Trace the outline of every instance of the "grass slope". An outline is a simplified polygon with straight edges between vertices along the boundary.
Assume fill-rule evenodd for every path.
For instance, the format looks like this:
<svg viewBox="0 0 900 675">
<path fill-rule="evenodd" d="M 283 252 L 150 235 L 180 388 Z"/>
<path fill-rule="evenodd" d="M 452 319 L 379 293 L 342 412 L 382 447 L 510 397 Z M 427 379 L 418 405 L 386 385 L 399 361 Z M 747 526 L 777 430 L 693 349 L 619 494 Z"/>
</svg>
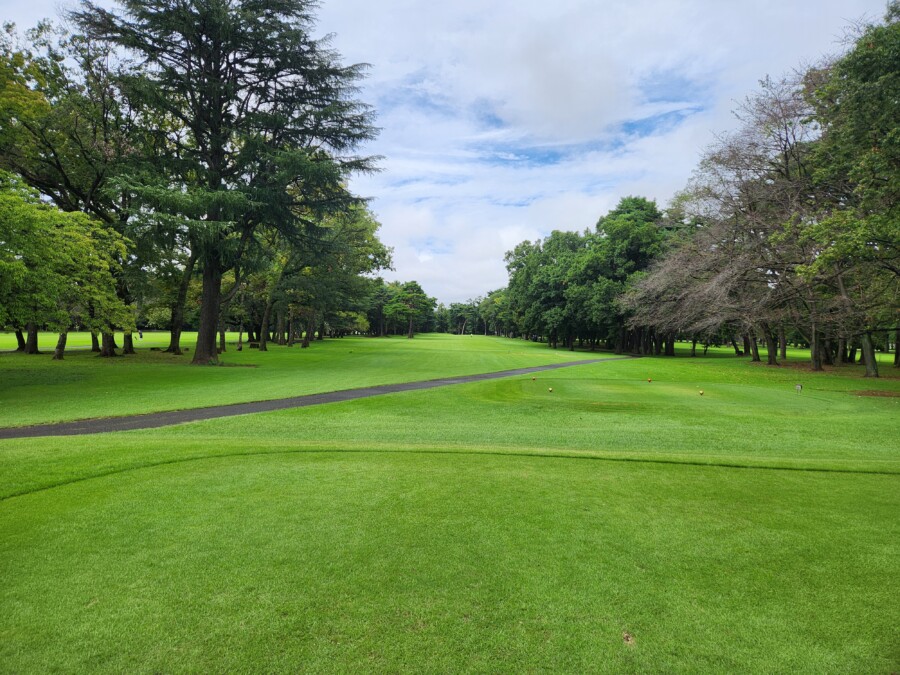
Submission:
<svg viewBox="0 0 900 675">
<path fill-rule="evenodd" d="M 84 671 L 600 671 L 891 672 L 900 667 L 899 623 L 900 507 L 899 398 L 856 396 L 858 389 L 900 390 L 897 379 L 872 384 L 840 370 L 823 375 L 752 365 L 742 360 L 676 358 L 609 362 L 537 375 L 196 424 L 144 432 L 0 442 L 0 670 L 5 672 Z M 521 344 L 472 338 L 486 361 L 511 368 Z M 455 353 L 437 338 L 405 356 L 411 360 Z M 328 356 L 322 349 L 321 386 L 329 386 Z M 330 352 L 337 380 L 345 352 Z"/>
</svg>

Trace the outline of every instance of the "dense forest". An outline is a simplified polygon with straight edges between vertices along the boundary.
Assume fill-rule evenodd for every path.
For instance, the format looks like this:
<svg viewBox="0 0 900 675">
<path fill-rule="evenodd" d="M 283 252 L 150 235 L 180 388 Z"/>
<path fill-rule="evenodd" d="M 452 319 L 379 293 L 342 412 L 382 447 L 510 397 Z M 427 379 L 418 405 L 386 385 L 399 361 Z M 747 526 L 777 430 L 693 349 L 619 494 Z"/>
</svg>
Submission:
<svg viewBox="0 0 900 675">
<path fill-rule="evenodd" d="M 267 3 L 122 2 L 113 12 L 85 2 L 68 16 L 75 33 L 44 23 L 21 36 L 7 25 L 0 45 L 0 327 L 16 331 L 21 351 L 35 353 L 39 329 L 60 334 L 54 358 L 63 358 L 68 330 L 90 330 L 102 356 L 133 352 L 131 332 L 141 328 L 168 329 L 171 335 L 168 351 L 182 354 L 181 330 L 199 331 L 191 362 L 212 365 L 226 348 L 226 328 L 258 348 L 353 333 L 482 332 L 546 341 L 552 347 L 610 348 L 618 352 L 672 354 L 678 339 L 697 345 L 732 344 L 736 353 L 758 360 L 764 343 L 769 364 L 777 364 L 790 342 L 810 347 L 812 367 L 860 359 L 870 377 L 878 374 L 874 351 L 897 344 L 900 286 L 900 3 L 893 1 L 883 22 L 856 26 L 844 52 L 779 79 L 765 78 L 736 110 L 739 126 L 710 145 L 686 187 L 663 209 L 644 197 L 625 197 L 587 232 L 556 230 L 543 240 L 522 242 L 506 255 L 509 286 L 468 302 L 437 305 L 415 281 L 387 283 L 377 274 L 391 267 L 391 250 L 378 239 L 379 224 L 365 203 L 347 188 L 350 176 L 376 170 L 377 161 L 360 150 L 376 133 L 371 108 L 356 97 L 364 66 L 343 64 L 327 42 L 311 37 L 316 3 L 304 0 Z M 126 332 L 121 348 L 112 338 L 116 328 Z"/>
</svg>

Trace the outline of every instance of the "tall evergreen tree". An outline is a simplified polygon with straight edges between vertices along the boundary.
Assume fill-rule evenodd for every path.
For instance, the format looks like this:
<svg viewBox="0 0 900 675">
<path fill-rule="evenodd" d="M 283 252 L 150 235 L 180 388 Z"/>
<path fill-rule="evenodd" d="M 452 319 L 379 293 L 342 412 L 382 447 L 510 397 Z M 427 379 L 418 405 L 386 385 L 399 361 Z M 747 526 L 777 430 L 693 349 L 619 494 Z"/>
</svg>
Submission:
<svg viewBox="0 0 900 675">
<path fill-rule="evenodd" d="M 190 218 L 191 244 L 202 272 L 202 294 L 198 339 L 193 359 L 194 364 L 217 363 L 216 339 L 224 272 L 238 266 L 243 253 L 258 227 L 273 226 L 294 237 L 305 228 L 304 215 L 334 209 L 352 201 L 344 186 L 349 172 L 372 170 L 372 160 L 354 154 L 360 143 L 374 136 L 370 109 L 354 98 L 364 65 L 343 66 L 325 41 L 312 38 L 316 3 L 310 0 L 123 0 L 118 11 L 108 11 L 87 1 L 71 16 L 89 38 L 123 49 L 132 64 L 123 79 L 123 88 L 159 141 L 159 184 L 178 198 L 170 208 Z M 144 197 L 141 185 L 134 186 L 137 201 Z M 167 208 L 157 201 L 155 208 Z"/>
</svg>

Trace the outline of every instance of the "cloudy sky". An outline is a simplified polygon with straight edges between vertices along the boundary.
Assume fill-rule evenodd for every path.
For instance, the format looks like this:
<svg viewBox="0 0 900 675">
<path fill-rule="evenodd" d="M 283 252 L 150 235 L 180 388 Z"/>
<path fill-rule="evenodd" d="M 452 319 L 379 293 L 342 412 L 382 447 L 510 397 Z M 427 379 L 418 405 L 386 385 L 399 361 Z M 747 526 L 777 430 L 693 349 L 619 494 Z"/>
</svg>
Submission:
<svg viewBox="0 0 900 675">
<path fill-rule="evenodd" d="M 703 149 L 717 134 L 734 126 L 733 107 L 767 74 L 775 76 L 839 50 L 846 26 L 859 18 L 878 19 L 885 13 L 883 0 L 451 0 L 323 0 L 319 13 L 319 31 L 334 34 L 333 43 L 346 61 L 372 64 L 361 97 L 376 108 L 381 135 L 366 151 L 384 157 L 380 174 L 353 180 L 354 191 L 369 198 L 382 227 L 381 240 L 394 248 L 394 269 L 385 278 L 419 281 L 428 293 L 446 303 L 466 300 L 507 284 L 503 254 L 521 241 L 539 239 L 554 229 L 584 230 L 626 195 L 642 195 L 664 204 L 685 184 Z M 53 0 L 0 0 L 0 17 L 28 28 L 43 16 L 54 16 L 60 3 Z"/>
</svg>

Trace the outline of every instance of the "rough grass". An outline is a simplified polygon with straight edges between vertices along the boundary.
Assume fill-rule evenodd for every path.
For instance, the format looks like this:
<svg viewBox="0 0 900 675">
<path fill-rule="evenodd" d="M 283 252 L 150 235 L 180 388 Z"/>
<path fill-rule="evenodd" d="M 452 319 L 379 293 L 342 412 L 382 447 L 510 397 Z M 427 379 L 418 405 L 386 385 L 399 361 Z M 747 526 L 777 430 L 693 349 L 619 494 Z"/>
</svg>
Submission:
<svg viewBox="0 0 900 675">
<path fill-rule="evenodd" d="M 899 668 L 900 506 L 899 398 L 858 396 L 858 390 L 900 391 L 896 378 L 871 383 L 849 369 L 820 374 L 758 366 L 732 358 L 676 358 L 610 362 L 521 377 L 141 432 L 0 442 L 0 671 L 480 671 L 893 672 Z M 451 338 L 437 338 L 405 353 L 408 360 L 453 355 Z M 507 364 L 494 341 L 473 338 L 467 344 L 496 370 Z M 328 360 L 340 379 L 346 352 L 320 350 L 320 386 L 330 386 Z"/>
</svg>

